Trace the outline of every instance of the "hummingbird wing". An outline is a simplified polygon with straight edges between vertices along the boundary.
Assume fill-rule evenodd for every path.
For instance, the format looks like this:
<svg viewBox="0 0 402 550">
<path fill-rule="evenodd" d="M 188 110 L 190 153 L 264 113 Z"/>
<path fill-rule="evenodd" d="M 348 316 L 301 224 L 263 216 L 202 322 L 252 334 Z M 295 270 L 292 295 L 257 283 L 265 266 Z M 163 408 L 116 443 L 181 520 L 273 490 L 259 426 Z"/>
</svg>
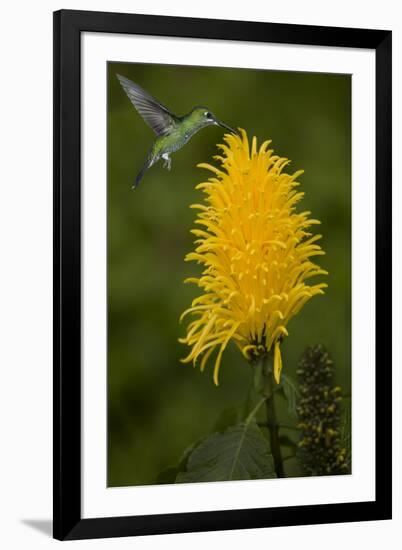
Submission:
<svg viewBox="0 0 402 550">
<path fill-rule="evenodd" d="M 151 127 L 158 136 L 169 134 L 176 124 L 176 117 L 163 105 L 139 86 L 127 78 L 118 74 L 116 75 L 124 90 L 132 103 L 145 122 Z"/>
</svg>

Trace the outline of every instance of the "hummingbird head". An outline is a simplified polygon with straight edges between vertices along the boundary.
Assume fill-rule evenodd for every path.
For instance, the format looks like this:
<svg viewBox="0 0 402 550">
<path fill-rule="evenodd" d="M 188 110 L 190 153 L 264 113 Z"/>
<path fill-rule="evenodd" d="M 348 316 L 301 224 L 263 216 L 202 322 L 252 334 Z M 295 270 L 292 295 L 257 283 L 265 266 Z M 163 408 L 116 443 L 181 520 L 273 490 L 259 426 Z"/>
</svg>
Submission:
<svg viewBox="0 0 402 550">
<path fill-rule="evenodd" d="M 218 119 L 215 116 L 208 108 L 202 106 L 200 107 L 195 107 L 192 112 L 191 115 L 195 123 L 201 127 L 212 125 L 216 125 L 224 128 L 234 134 L 238 134 L 235 130 Z"/>
</svg>

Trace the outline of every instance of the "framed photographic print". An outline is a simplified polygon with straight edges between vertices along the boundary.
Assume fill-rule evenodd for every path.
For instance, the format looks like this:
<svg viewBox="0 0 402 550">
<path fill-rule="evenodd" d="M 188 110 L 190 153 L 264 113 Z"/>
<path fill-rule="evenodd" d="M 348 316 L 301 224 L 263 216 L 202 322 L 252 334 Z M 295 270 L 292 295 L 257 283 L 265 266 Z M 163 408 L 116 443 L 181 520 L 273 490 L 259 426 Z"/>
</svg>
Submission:
<svg viewBox="0 0 402 550">
<path fill-rule="evenodd" d="M 391 516 L 391 31 L 384 31 L 61 10 L 54 15 L 54 537 L 72 539 L 386 519 Z"/>
</svg>

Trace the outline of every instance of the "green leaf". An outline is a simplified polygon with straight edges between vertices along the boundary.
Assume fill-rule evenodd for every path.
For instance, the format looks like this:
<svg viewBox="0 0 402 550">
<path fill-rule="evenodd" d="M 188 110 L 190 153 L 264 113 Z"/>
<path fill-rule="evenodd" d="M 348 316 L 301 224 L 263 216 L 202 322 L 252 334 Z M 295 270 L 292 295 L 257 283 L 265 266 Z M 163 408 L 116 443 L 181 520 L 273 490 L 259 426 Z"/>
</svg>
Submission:
<svg viewBox="0 0 402 550">
<path fill-rule="evenodd" d="M 294 417 L 297 417 L 297 402 L 299 395 L 298 389 L 296 383 L 289 376 L 282 373 L 281 378 L 281 383 L 284 394 L 287 401 L 289 414 Z"/>
<path fill-rule="evenodd" d="M 245 422 L 229 428 L 224 433 L 216 433 L 204 439 L 193 451 L 188 458 L 186 471 L 178 474 L 176 481 L 180 483 L 256 479 L 276 478 L 273 461 L 268 442 L 252 418 Z"/>
</svg>

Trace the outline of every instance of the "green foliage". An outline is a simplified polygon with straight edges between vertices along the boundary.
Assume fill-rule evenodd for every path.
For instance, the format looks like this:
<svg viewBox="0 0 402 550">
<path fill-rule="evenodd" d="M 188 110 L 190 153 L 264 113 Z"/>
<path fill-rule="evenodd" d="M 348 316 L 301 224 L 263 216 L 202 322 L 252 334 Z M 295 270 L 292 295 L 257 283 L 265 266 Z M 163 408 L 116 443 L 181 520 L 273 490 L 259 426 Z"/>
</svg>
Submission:
<svg viewBox="0 0 402 550">
<path fill-rule="evenodd" d="M 282 372 L 281 379 L 281 384 L 283 391 L 285 397 L 287 401 L 289 415 L 293 417 L 297 417 L 297 404 L 299 396 L 299 391 L 296 384 L 290 376 Z"/>
<path fill-rule="evenodd" d="M 297 409 L 301 431 L 301 436 L 298 455 L 307 475 L 333 475 L 350 473 L 346 458 L 346 448 L 342 445 L 341 430 L 341 411 L 340 407 L 341 395 L 341 388 L 334 385 L 333 378 L 334 367 L 326 349 L 319 345 L 306 349 L 299 363 L 298 374 L 301 395 Z"/>
<path fill-rule="evenodd" d="M 284 396 L 287 407 L 287 415 L 300 417 L 298 426 L 286 423 L 277 418 L 274 425 L 280 430 L 278 441 L 281 451 L 284 476 L 300 475 L 300 465 L 303 475 L 329 475 L 350 473 L 351 463 L 351 408 L 350 399 L 341 400 L 341 389 L 333 385 L 333 365 L 323 345 L 306 348 L 298 368 L 299 385 L 288 375 L 282 375 L 281 383 L 273 394 L 267 391 L 267 376 L 273 376 L 269 368 L 264 376 L 259 365 L 255 365 L 254 383 L 243 406 L 224 409 L 216 420 L 213 434 L 199 440 L 185 451 L 177 467 L 170 467 L 162 471 L 157 478 L 157 483 L 181 483 L 246 479 L 260 479 L 276 477 L 274 462 L 269 443 L 271 426 L 268 418 L 257 423 L 256 419 L 270 397 L 279 403 L 274 394 Z"/>
<path fill-rule="evenodd" d="M 267 439 L 263 435 L 254 420 L 228 428 L 224 433 L 216 433 L 204 439 L 193 451 L 188 458 L 186 471 L 178 474 L 176 481 L 182 483 L 209 481 L 219 481 L 275 478 L 274 466 Z"/>
</svg>

